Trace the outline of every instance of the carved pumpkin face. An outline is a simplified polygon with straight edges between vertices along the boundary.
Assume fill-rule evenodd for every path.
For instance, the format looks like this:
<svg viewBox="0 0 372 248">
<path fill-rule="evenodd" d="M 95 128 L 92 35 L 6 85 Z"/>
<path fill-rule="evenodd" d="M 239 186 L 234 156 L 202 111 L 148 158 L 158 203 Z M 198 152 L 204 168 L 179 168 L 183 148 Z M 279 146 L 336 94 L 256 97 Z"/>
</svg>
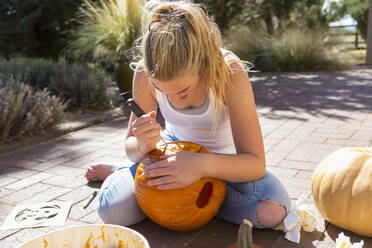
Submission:
<svg viewBox="0 0 372 248">
<path fill-rule="evenodd" d="M 137 169 L 135 180 L 135 195 L 140 206 L 144 213 L 154 222 L 165 228 L 178 231 L 190 231 L 201 227 L 210 221 L 216 214 L 225 197 L 226 191 L 226 183 L 222 180 L 211 178 L 203 178 L 196 182 L 184 188 L 169 190 L 159 190 L 153 186 L 147 186 L 148 179 L 142 175 L 144 170 L 141 162 Z M 158 162 L 165 151 L 185 151 L 201 153 L 211 153 L 204 147 L 192 142 L 180 142 L 168 142 L 166 146 L 158 147 L 146 156 Z"/>
<path fill-rule="evenodd" d="M 372 203 L 372 147 L 347 147 L 338 150 L 332 153 L 324 159 L 321 162 L 315 171 L 312 180 L 312 194 L 316 205 L 319 211 L 324 218 L 335 225 L 363 236 L 372 237 L 372 213 L 371 209 Z"/>
</svg>

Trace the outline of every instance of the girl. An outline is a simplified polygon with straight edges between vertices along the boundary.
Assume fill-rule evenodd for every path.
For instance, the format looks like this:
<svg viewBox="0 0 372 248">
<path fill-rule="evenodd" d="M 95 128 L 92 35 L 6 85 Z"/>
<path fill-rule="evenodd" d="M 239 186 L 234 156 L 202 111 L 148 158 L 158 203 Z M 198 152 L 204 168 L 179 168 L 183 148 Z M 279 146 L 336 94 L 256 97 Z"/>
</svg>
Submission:
<svg viewBox="0 0 372 248">
<path fill-rule="evenodd" d="M 208 148 L 214 154 L 202 154 L 183 151 L 167 155 L 160 162 L 143 161 L 145 165 L 145 176 L 150 178 L 149 185 L 153 185 L 162 190 L 166 190 L 184 187 L 204 177 L 212 177 L 227 180 L 227 195 L 217 215 L 220 219 L 240 224 L 244 218 L 249 219 L 258 228 L 274 227 L 281 223 L 290 209 L 290 200 L 287 192 L 278 179 L 265 169 L 265 156 L 262 136 L 251 86 L 244 64 L 235 54 L 221 48 L 221 35 L 215 24 L 210 21 L 202 8 L 189 2 L 157 2 L 147 6 L 145 12 L 148 16 L 142 39 L 142 58 L 137 64 L 133 81 L 133 96 L 135 100 L 147 114 L 140 117 L 131 115 L 126 140 L 126 153 L 131 160 L 137 163 L 162 140 L 171 141 L 180 140 L 196 142 Z M 112 167 L 105 165 L 97 165 L 88 170 L 86 176 L 88 180 L 104 179 L 99 199 L 100 203 L 98 211 L 104 222 L 112 224 L 131 225 L 140 221 L 145 217 L 138 205 L 134 196 L 134 176 L 138 164 L 129 167 L 123 167 L 113 172 Z M 164 133 L 156 120 L 156 109 L 158 104 L 166 122 Z"/>
</svg>

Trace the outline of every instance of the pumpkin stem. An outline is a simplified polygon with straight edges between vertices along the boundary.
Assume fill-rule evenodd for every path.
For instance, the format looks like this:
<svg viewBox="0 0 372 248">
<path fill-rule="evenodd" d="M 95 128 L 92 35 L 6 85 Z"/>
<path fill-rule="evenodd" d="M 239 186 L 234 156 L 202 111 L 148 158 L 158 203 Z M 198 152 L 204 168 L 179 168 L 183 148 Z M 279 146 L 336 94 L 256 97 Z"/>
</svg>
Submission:
<svg viewBox="0 0 372 248">
<path fill-rule="evenodd" d="M 253 240 L 252 236 L 252 232 L 253 224 L 248 220 L 246 219 L 245 218 L 240 226 L 238 233 L 238 248 L 254 248 Z"/>
</svg>

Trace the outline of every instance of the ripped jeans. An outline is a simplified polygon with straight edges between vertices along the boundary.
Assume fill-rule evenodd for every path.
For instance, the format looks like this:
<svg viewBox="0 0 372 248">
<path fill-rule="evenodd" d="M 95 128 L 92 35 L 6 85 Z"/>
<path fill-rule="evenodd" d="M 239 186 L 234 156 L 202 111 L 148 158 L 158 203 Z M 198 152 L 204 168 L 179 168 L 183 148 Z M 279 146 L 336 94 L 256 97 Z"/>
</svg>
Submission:
<svg viewBox="0 0 372 248">
<path fill-rule="evenodd" d="M 244 218 L 250 220 L 255 228 L 265 228 L 258 222 L 257 213 L 258 203 L 262 200 L 272 200 L 280 203 L 285 208 L 287 213 L 291 210 L 291 202 L 287 191 L 278 179 L 270 172 L 266 171 L 265 175 L 261 180 L 239 183 L 227 182 L 226 189 L 226 196 L 218 212 L 216 217 L 240 225 Z M 141 221 L 146 217 L 140 208 L 134 195 L 134 179 L 138 163 L 129 167 L 125 166 L 119 168 L 107 178 L 102 185 L 99 197 L 99 203 L 98 212 L 101 218 L 105 223 L 112 224 L 116 224 L 126 226 L 132 225 Z M 163 133 L 162 135 L 165 141 L 178 141 L 176 137 Z"/>
</svg>

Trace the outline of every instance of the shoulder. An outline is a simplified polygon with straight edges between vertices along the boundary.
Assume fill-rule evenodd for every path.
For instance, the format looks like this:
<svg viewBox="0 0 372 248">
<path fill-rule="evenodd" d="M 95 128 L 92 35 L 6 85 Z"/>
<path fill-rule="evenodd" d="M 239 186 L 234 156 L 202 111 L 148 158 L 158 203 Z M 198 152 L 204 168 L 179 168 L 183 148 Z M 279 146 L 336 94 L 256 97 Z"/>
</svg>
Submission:
<svg viewBox="0 0 372 248">
<path fill-rule="evenodd" d="M 231 84 L 230 85 L 226 85 L 226 92 L 231 94 L 232 93 L 239 93 L 240 90 L 248 89 L 248 91 L 251 87 L 249 78 L 248 74 L 249 66 L 246 61 L 242 61 L 236 54 L 229 50 L 221 48 L 221 51 L 224 57 L 225 61 L 229 68 L 231 72 L 230 76 L 230 80 Z"/>
<path fill-rule="evenodd" d="M 236 54 L 229 50 L 222 48 L 220 48 L 222 54 L 225 59 L 225 60 L 227 63 L 235 61 L 240 61 L 240 59 Z"/>
<path fill-rule="evenodd" d="M 155 93 L 154 89 L 151 85 L 149 76 L 145 73 L 143 65 L 139 62 L 136 66 L 133 78 L 132 91 L 134 99 L 135 98 L 146 96 L 150 96 L 154 99 L 156 99 L 155 97 Z"/>
</svg>

